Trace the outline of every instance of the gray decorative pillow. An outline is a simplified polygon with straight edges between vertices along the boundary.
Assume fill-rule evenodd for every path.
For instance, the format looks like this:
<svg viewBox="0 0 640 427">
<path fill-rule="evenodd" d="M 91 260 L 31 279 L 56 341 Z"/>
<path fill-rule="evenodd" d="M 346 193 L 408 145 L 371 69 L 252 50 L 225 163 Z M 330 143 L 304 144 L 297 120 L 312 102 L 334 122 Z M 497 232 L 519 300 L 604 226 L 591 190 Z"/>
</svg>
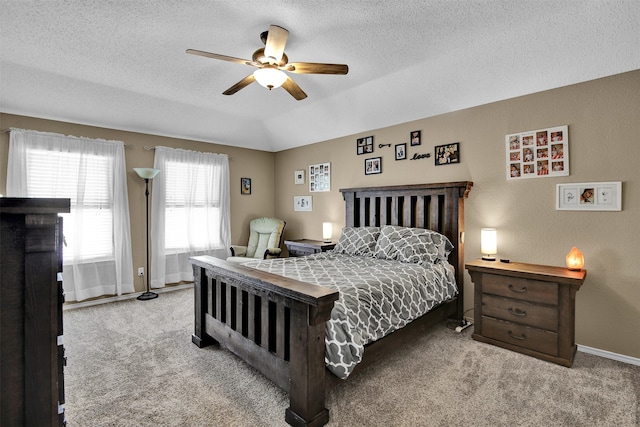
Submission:
<svg viewBox="0 0 640 427">
<path fill-rule="evenodd" d="M 454 247 L 446 236 L 431 230 L 425 229 L 394 226 L 382 226 L 373 256 L 382 259 L 395 260 L 407 263 L 421 263 L 426 262 L 435 263 L 443 260 L 447 260 L 449 254 Z"/>
<path fill-rule="evenodd" d="M 373 256 L 374 250 L 376 246 L 376 242 L 380 233 L 380 227 L 343 227 L 341 235 L 334 249 L 334 252 L 352 255 Z"/>
</svg>

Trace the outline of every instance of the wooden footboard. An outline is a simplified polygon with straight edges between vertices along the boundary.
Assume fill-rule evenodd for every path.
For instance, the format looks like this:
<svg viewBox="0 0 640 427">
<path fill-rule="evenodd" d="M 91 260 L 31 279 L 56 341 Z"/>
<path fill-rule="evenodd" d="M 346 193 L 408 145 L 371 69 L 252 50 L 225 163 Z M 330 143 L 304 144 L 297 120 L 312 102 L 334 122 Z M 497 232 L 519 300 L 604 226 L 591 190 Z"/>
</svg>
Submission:
<svg viewBox="0 0 640 427">
<path fill-rule="evenodd" d="M 325 323 L 330 317 L 331 310 L 339 295 L 337 291 L 229 263 L 209 256 L 191 257 L 194 271 L 195 303 L 195 330 L 191 341 L 200 347 L 215 343 L 222 343 L 229 349 L 289 393 L 290 405 L 285 414 L 286 421 L 293 426 L 320 426 L 328 423 L 329 415 L 325 405 Z"/>
</svg>

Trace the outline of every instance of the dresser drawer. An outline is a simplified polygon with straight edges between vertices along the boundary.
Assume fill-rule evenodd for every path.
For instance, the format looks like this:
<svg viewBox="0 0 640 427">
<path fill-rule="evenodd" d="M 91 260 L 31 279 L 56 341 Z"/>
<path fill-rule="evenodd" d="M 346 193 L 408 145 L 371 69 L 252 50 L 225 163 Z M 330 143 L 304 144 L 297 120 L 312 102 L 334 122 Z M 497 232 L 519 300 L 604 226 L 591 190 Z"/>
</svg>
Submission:
<svg viewBox="0 0 640 427">
<path fill-rule="evenodd" d="M 493 294 L 510 298 L 515 298 L 526 301 L 554 305 L 558 305 L 558 284 L 554 282 L 547 282 L 490 274 L 484 274 L 483 277 L 482 289 L 483 293 Z"/>
<path fill-rule="evenodd" d="M 495 296 L 487 294 L 482 294 L 482 313 L 487 316 L 505 320 L 552 331 L 557 332 L 558 328 L 558 312 L 557 307 L 541 305 L 514 299 Z"/>
<path fill-rule="evenodd" d="M 553 356 L 558 356 L 558 334 L 556 333 L 491 318 L 482 316 L 483 328 L 483 336 L 524 348 L 544 353 Z"/>
</svg>

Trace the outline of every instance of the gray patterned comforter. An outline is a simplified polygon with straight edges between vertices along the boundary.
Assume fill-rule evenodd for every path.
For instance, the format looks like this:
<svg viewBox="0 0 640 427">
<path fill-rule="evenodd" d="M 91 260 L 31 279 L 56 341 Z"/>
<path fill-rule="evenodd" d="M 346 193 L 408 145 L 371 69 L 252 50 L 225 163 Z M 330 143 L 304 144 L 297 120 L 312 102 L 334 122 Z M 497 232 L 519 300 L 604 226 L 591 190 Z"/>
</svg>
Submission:
<svg viewBox="0 0 640 427">
<path fill-rule="evenodd" d="M 453 270 L 449 264 L 442 262 L 425 266 L 362 256 L 326 252 L 304 257 L 274 259 L 250 262 L 243 265 L 298 280 L 339 290 L 340 296 L 334 307 L 326 328 L 326 346 L 325 361 L 329 370 L 342 379 L 346 378 L 361 360 L 366 345 L 406 325 L 440 303 L 455 296 L 457 292 Z"/>
</svg>

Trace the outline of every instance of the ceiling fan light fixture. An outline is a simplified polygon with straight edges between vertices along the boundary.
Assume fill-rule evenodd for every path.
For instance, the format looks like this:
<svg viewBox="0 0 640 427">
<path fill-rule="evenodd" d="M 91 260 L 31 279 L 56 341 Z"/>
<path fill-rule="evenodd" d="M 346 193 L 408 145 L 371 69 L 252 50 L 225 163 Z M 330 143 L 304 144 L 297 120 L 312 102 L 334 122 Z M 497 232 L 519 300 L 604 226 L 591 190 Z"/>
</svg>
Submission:
<svg viewBox="0 0 640 427">
<path fill-rule="evenodd" d="M 274 68 L 266 67 L 256 70 L 253 74 L 255 80 L 262 86 L 270 90 L 282 86 L 288 77 L 283 71 Z"/>
</svg>

